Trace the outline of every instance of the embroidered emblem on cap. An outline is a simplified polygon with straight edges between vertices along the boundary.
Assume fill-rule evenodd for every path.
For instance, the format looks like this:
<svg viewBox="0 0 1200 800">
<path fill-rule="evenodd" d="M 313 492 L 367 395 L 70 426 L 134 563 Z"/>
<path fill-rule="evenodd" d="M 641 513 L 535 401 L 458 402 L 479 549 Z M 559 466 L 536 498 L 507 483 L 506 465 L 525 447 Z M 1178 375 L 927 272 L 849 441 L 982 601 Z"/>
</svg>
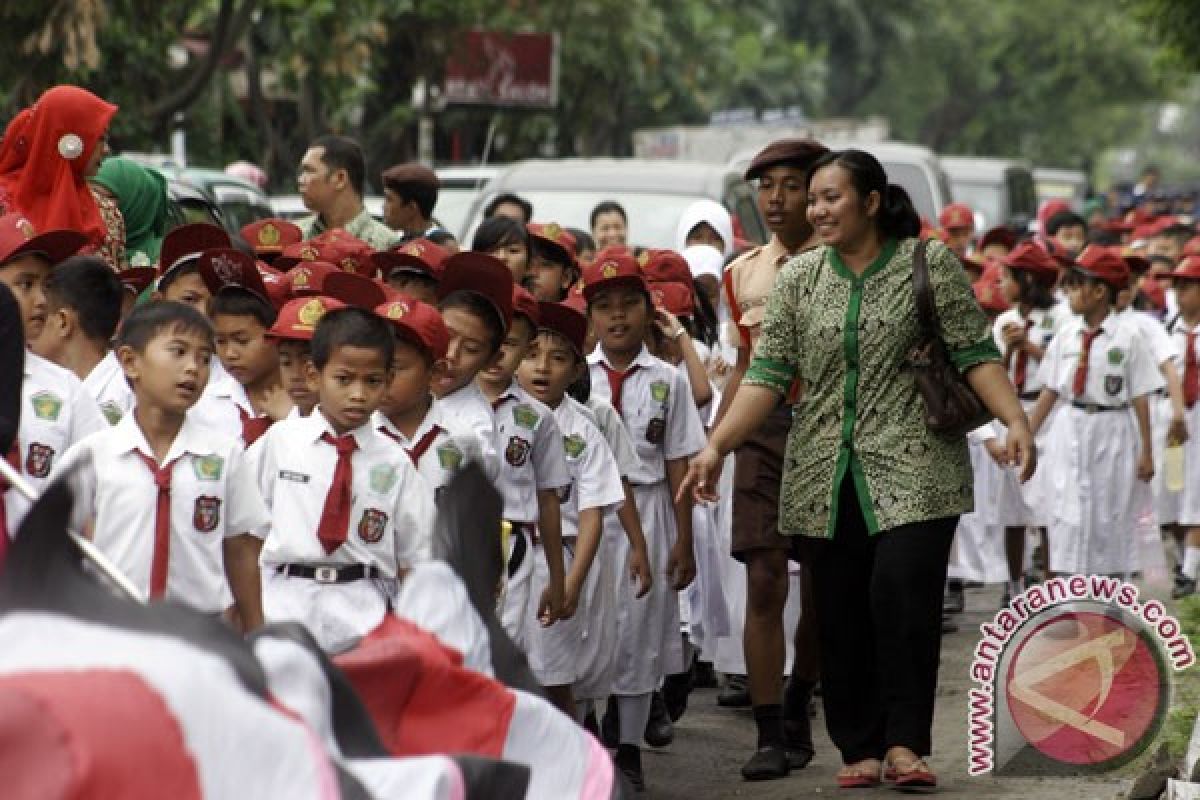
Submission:
<svg viewBox="0 0 1200 800">
<path fill-rule="evenodd" d="M 82 156 L 84 149 L 84 145 L 82 140 L 77 134 L 71 133 L 66 133 L 58 140 L 58 153 L 65 159 L 70 160 L 74 160 Z"/>
<path fill-rule="evenodd" d="M 309 280 L 311 273 L 310 268 L 302 267 L 296 270 L 293 276 L 292 281 L 294 287 L 307 287 L 309 284 Z"/>
<path fill-rule="evenodd" d="M 225 284 L 236 284 L 241 282 L 242 276 L 241 265 L 232 259 L 224 255 L 220 255 L 212 259 L 212 265 L 215 273 Z"/>
<path fill-rule="evenodd" d="M 357 273 L 360 265 L 356 259 L 347 257 L 340 262 L 341 269 L 348 272 Z"/>
<path fill-rule="evenodd" d="M 608 279 L 615 277 L 619 271 L 619 267 L 615 261 L 607 261 L 602 267 L 602 274 L 603 278 Z"/>
<path fill-rule="evenodd" d="M 21 218 L 15 222 L 15 226 L 20 233 L 24 236 L 26 240 L 33 238 L 36 234 L 34 227 L 26 218 Z"/>
<path fill-rule="evenodd" d="M 643 250 L 638 256 L 637 261 L 640 266 L 645 267 L 649 262 L 650 256 L 648 251 Z"/>
<path fill-rule="evenodd" d="M 326 310 L 320 300 L 314 298 L 305 303 L 298 311 L 297 318 L 301 326 L 308 329 L 315 328 L 316 325 L 325 314 Z"/>
<path fill-rule="evenodd" d="M 553 241 L 557 242 L 562 232 L 562 230 L 558 224 L 554 223 L 550 223 L 544 227 L 543 232 L 545 237 Z"/>
<path fill-rule="evenodd" d="M 386 314 L 389 319 L 399 319 L 405 316 L 410 310 L 407 304 L 402 301 L 396 301 L 388 305 Z"/>
<path fill-rule="evenodd" d="M 402 253 L 419 257 L 423 255 L 425 249 L 423 245 L 419 243 L 414 242 L 405 246 L 401 251 Z"/>
<path fill-rule="evenodd" d="M 279 229 L 274 224 L 268 223 L 261 228 L 258 234 L 258 244 L 265 246 L 275 246 L 280 242 L 281 236 Z"/>
<path fill-rule="evenodd" d="M 315 246 L 307 245 L 300 249 L 299 255 L 301 259 L 311 261 L 317 260 L 319 256 L 319 251 Z"/>
</svg>

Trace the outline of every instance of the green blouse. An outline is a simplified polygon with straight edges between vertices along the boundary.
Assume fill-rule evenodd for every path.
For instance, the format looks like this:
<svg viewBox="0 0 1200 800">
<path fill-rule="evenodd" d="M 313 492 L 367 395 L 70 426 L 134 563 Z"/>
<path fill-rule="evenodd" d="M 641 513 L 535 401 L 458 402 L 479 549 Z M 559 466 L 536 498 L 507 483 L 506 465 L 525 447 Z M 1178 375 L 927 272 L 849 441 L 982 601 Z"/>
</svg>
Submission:
<svg viewBox="0 0 1200 800">
<path fill-rule="evenodd" d="M 877 259 L 857 278 L 831 247 L 821 247 L 798 256 L 783 267 L 770 299 L 754 358 L 742 383 L 767 387 L 785 396 L 796 377 L 805 391 L 796 407 L 787 446 L 780 500 L 779 529 L 784 533 L 830 538 L 837 527 L 839 488 L 847 474 L 852 478 L 870 534 L 907 524 L 965 513 L 973 509 L 972 473 L 965 437 L 948 438 L 929 432 L 912 375 L 904 367 L 904 358 L 920 338 L 912 286 L 912 258 L 917 240 L 888 241 Z M 940 242 L 931 241 L 926 254 L 943 339 L 954 363 L 961 370 L 1000 358 L 987 318 L 978 305 L 960 261 Z"/>
</svg>

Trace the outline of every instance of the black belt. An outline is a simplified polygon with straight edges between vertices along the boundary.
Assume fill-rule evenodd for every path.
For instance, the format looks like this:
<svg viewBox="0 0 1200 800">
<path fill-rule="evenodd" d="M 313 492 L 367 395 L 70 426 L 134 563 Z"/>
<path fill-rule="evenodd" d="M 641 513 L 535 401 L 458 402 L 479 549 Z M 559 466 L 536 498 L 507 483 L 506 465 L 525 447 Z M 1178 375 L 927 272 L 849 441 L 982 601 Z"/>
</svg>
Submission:
<svg viewBox="0 0 1200 800">
<path fill-rule="evenodd" d="M 1040 392 L 1036 391 L 1027 392 L 1021 393 L 1018 396 L 1021 401 L 1035 401 L 1040 397 Z"/>
<path fill-rule="evenodd" d="M 533 544 L 537 544 L 536 526 L 530 523 L 509 521 L 510 529 L 510 535 L 512 539 L 512 548 L 509 558 L 507 570 L 510 579 L 514 576 L 527 554 L 529 546 L 526 542 L 525 537 L 519 534 L 523 533 L 527 534 Z"/>
<path fill-rule="evenodd" d="M 1129 404 L 1124 404 L 1113 406 L 1108 406 L 1091 403 L 1086 403 L 1079 401 L 1072 401 L 1071 405 L 1076 408 L 1090 414 L 1097 413 L 1115 411 L 1123 411 L 1129 408 Z"/>
<path fill-rule="evenodd" d="M 306 578 L 320 584 L 341 584 L 369 578 L 383 578 L 383 574 L 376 566 L 359 564 L 340 566 L 313 566 L 298 564 L 282 564 L 276 567 L 276 572 L 285 576 Z"/>
</svg>

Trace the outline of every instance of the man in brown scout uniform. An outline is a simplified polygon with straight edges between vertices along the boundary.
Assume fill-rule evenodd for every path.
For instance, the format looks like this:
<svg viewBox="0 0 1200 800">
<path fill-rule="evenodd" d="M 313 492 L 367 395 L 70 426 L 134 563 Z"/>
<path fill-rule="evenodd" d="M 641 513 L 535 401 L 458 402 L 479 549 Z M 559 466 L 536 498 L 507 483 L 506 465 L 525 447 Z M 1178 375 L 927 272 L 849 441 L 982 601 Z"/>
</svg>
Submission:
<svg viewBox="0 0 1200 800">
<path fill-rule="evenodd" d="M 781 403 L 764 426 L 736 452 L 733 508 L 732 555 L 747 567 L 747 597 L 744 630 L 744 648 L 750 696 L 758 732 L 757 750 L 741 771 L 746 780 L 766 780 L 785 777 L 791 769 L 805 767 L 814 756 L 807 707 L 819 675 L 816 631 L 808 575 L 802 574 L 802 614 L 797 627 L 795 661 L 785 703 L 782 679 L 785 661 L 783 614 L 787 597 L 790 539 L 777 531 L 779 495 L 784 451 L 791 420 L 791 403 Z M 808 167 L 828 149 L 812 140 L 790 139 L 773 142 L 753 159 L 744 177 L 758 182 L 758 203 L 773 237 L 767 244 L 743 255 L 729 266 L 723 277 L 723 294 L 732 314 L 730 337 L 737 347 L 737 361 L 718 413 L 717 423 L 726 411 L 749 364 L 772 289 L 780 269 L 795 255 L 816 246 L 816 239 L 806 217 Z"/>
<path fill-rule="evenodd" d="M 366 166 L 362 149 L 356 141 L 345 136 L 327 135 L 313 140 L 302 159 L 297 180 L 298 189 L 305 206 L 315 213 L 298 221 L 304 240 L 311 239 L 328 230 L 340 228 L 378 250 L 385 250 L 400 242 L 401 236 L 373 218 L 366 210 L 363 201 Z"/>
</svg>

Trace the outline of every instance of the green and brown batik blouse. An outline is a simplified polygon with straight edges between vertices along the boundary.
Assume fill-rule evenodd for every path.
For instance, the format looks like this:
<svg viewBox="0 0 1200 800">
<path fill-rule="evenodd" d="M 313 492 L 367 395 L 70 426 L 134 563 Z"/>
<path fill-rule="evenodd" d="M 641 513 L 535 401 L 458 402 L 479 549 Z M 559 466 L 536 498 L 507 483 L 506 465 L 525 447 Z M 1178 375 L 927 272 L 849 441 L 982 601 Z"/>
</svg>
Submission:
<svg viewBox="0 0 1200 800">
<path fill-rule="evenodd" d="M 783 267 L 770 299 L 754 358 L 742 383 L 763 386 L 785 395 L 794 378 L 799 378 L 805 390 L 794 410 L 794 420 L 788 441 L 781 492 L 779 526 L 784 533 L 832 538 L 837 525 L 839 489 L 845 478 L 852 478 L 870 534 L 907 524 L 966 513 L 973 508 L 972 471 L 965 438 L 946 438 L 928 431 L 912 374 L 904 368 L 905 357 L 920 338 L 912 286 L 912 259 L 917 239 L 887 242 L 877 259 L 858 278 L 847 268 L 835 250 L 824 246 L 798 256 Z M 1001 357 L 960 262 L 941 242 L 930 241 L 927 256 L 942 338 L 954 363 L 961 370 Z"/>
</svg>

